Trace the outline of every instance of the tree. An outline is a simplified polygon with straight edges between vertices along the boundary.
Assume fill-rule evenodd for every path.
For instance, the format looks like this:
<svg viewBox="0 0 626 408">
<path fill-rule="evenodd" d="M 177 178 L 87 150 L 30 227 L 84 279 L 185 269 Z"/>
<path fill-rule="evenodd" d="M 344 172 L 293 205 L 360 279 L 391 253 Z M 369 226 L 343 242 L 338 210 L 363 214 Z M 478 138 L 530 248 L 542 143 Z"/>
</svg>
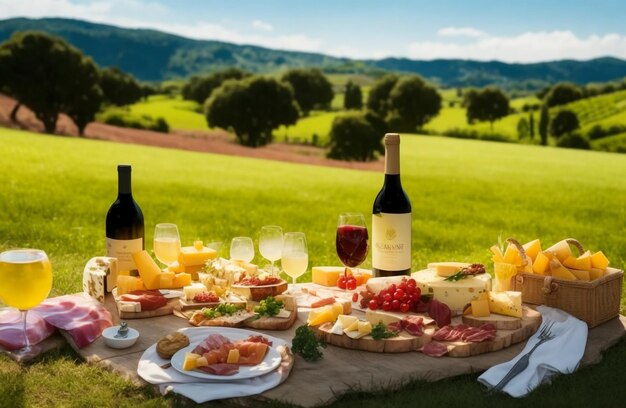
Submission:
<svg viewBox="0 0 626 408">
<path fill-rule="evenodd" d="M 550 90 L 545 96 L 544 99 L 545 103 L 548 107 L 552 107 L 566 104 L 577 100 L 583 98 L 583 91 L 577 85 L 570 83 L 564 82 L 554 85 Z"/>
<path fill-rule="evenodd" d="M 79 135 L 83 137 L 86 126 L 91 122 L 95 120 L 95 115 L 100 109 L 103 99 L 103 95 L 101 89 L 97 86 L 97 82 L 94 82 L 91 87 L 85 87 L 83 92 L 78 92 L 74 94 L 71 102 L 66 109 L 65 112 L 74 122 L 77 126 Z"/>
<path fill-rule="evenodd" d="M 571 133 L 572 132 L 580 127 L 579 121 L 576 113 L 568 109 L 563 109 L 557 113 L 555 117 L 551 120 L 550 133 L 554 136 L 558 138 L 565 134 Z"/>
<path fill-rule="evenodd" d="M 532 109 L 529 114 L 529 135 L 532 142 L 534 140 L 535 132 L 535 127 L 534 112 Z"/>
<path fill-rule="evenodd" d="M 38 32 L 17 32 L 7 41 L 0 45 L 0 64 L 6 85 L 11 93 L 19 102 L 32 110 L 38 119 L 42 122 L 47 133 L 54 133 L 59 114 L 74 109 L 79 101 L 75 100 L 77 94 L 90 94 L 92 88 L 98 84 L 94 82 L 96 67 L 90 58 L 85 57 L 82 53 L 59 38 Z"/>
<path fill-rule="evenodd" d="M 243 79 L 248 77 L 251 75 L 249 72 L 243 71 L 237 68 L 229 68 L 203 77 L 197 76 L 193 76 L 190 80 L 186 82 L 181 91 L 183 98 L 187 100 L 193 100 L 200 104 L 204 104 L 206 100 L 210 97 L 212 92 L 220 86 L 226 81 L 230 79 Z"/>
<path fill-rule="evenodd" d="M 541 140 L 541 145 L 546 146 L 548 142 L 548 132 L 550 119 L 549 112 L 547 105 L 544 103 L 541 108 L 539 124 L 539 132 Z"/>
<path fill-rule="evenodd" d="M 349 110 L 354 109 L 359 110 L 363 107 L 362 94 L 360 86 L 354 83 L 351 80 L 346 83 L 345 89 L 344 102 L 344 109 Z"/>
<path fill-rule="evenodd" d="M 418 129 L 420 129 L 432 118 L 438 114 L 441 108 L 441 97 L 435 88 L 429 85 L 420 77 L 416 75 L 411 75 L 399 79 L 389 94 L 389 112 L 386 118 L 389 127 L 395 131 L 402 132 L 414 132 Z"/>
<path fill-rule="evenodd" d="M 381 142 L 385 133 L 376 128 L 381 124 L 370 122 L 378 117 L 373 113 L 351 112 L 336 117 L 333 122 L 330 134 L 330 150 L 327 157 L 342 160 L 346 160 L 367 161 L 375 159 L 378 153 L 384 153 L 384 148 Z"/>
<path fill-rule="evenodd" d="M 205 110 L 208 123 L 226 129 L 233 129 L 240 144 L 252 147 L 259 147 L 272 141 L 272 130 L 281 125 L 288 125 L 295 124 L 299 115 L 298 107 L 294 99 L 292 89 L 287 85 L 270 78 L 255 76 L 240 80 L 229 80 L 215 90 L 207 101 Z"/>
<path fill-rule="evenodd" d="M 120 70 L 116 67 L 109 67 L 102 70 L 100 80 L 100 84 L 105 102 L 114 105 L 122 106 L 132 104 L 136 102 L 142 98 L 144 92 L 141 85 L 137 82 L 133 76 Z"/>
<path fill-rule="evenodd" d="M 372 86 L 368 95 L 367 103 L 366 105 L 368 109 L 376 113 L 382 118 L 386 118 L 389 110 L 389 96 L 391 91 L 397 82 L 399 78 L 397 75 L 389 74 L 382 77 Z"/>
<path fill-rule="evenodd" d="M 492 87 L 488 87 L 480 91 L 472 90 L 466 93 L 465 105 L 468 107 L 466 112 L 468 123 L 472 123 L 476 120 L 481 121 L 489 121 L 491 130 L 493 134 L 493 122 L 508 115 L 509 111 L 509 100 L 503 92 L 496 88 Z"/>
<path fill-rule="evenodd" d="M 526 118 L 522 117 L 523 118 L 520 118 L 517 124 L 517 128 L 518 138 L 520 140 L 522 140 L 529 136 L 529 132 L 530 133 L 528 120 Z"/>
<path fill-rule="evenodd" d="M 334 96 L 332 85 L 319 69 L 312 68 L 308 69 L 294 69 L 290 70 L 283 75 L 282 81 L 290 84 L 293 90 L 294 96 L 302 112 L 303 116 L 307 116 L 310 111 L 314 108 L 328 109 Z"/>
</svg>

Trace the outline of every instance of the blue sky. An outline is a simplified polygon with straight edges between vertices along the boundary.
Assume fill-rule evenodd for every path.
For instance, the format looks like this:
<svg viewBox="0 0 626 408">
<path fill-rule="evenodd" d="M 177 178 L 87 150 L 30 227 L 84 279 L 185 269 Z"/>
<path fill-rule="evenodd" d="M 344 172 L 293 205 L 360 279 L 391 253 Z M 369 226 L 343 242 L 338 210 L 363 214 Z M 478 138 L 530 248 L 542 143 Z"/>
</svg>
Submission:
<svg viewBox="0 0 626 408">
<path fill-rule="evenodd" d="M 465 0 L 414 1 L 402 0 L 315 0 L 311 1 L 285 0 L 181 0 L 177 1 L 159 0 L 0 0 L 0 19 L 22 16 L 29 17 L 70 17 L 134 28 L 152 28 L 193 38 L 220 40 L 230 42 L 359 58 L 404 57 L 418 59 L 455 58 L 517 62 L 533 62 L 568 58 L 582 60 L 603 56 L 614 56 L 626 59 L 626 1 L 611 0 L 579 1 L 549 0 L 511 1 Z"/>
</svg>

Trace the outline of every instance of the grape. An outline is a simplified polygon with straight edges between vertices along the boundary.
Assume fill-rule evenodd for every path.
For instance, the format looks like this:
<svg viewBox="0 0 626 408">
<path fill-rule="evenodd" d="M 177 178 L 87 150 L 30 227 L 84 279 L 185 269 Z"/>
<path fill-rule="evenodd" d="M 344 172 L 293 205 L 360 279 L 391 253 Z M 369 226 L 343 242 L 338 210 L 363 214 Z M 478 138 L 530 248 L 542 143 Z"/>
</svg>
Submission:
<svg viewBox="0 0 626 408">
<path fill-rule="evenodd" d="M 402 303 L 400 306 L 400 311 L 404 313 L 408 312 L 410 308 L 410 305 L 407 303 Z"/>
<path fill-rule="evenodd" d="M 391 294 L 387 293 L 386 292 L 383 296 L 384 301 L 391 302 L 393 300 L 393 296 Z"/>
<path fill-rule="evenodd" d="M 396 290 L 394 294 L 394 298 L 399 300 L 403 298 L 405 294 L 404 290 L 400 288 Z"/>
<path fill-rule="evenodd" d="M 391 310 L 391 303 L 386 301 L 384 303 L 383 301 L 382 307 L 384 311 L 387 311 Z"/>
<path fill-rule="evenodd" d="M 378 303 L 373 299 L 369 301 L 369 308 L 372 310 L 377 310 L 378 308 Z"/>
<path fill-rule="evenodd" d="M 391 308 L 394 310 L 399 310 L 400 308 L 400 301 L 396 299 L 394 299 L 391 303 Z"/>
</svg>

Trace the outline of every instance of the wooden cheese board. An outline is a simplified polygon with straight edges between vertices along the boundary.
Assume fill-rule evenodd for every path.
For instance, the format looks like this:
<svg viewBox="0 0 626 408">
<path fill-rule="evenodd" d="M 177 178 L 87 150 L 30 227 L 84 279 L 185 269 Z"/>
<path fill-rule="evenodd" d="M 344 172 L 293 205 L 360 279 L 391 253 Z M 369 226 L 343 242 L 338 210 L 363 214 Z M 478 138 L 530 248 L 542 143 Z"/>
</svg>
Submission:
<svg viewBox="0 0 626 408">
<path fill-rule="evenodd" d="M 196 302 L 192 300 L 185 300 L 182 296 L 179 300 L 180 305 L 180 309 L 184 311 L 187 310 L 195 310 L 207 307 L 214 307 L 220 304 L 225 302 L 224 301 L 212 302 Z M 246 301 L 238 298 L 233 297 L 226 300 L 226 302 L 237 305 L 242 305 L 242 307 L 245 307 L 247 303 Z"/>
<path fill-rule="evenodd" d="M 523 318 L 521 319 L 514 317 L 501 315 L 492 313 L 490 316 L 484 317 L 475 317 L 471 315 L 461 317 L 463 323 L 473 327 L 478 327 L 484 324 L 490 323 L 495 325 L 497 330 L 515 330 L 521 328 L 522 326 L 523 319 L 540 319 L 540 313 L 533 309 L 527 307 L 523 307 Z"/>
<path fill-rule="evenodd" d="M 121 311 L 119 302 L 116 300 L 116 304 L 120 319 L 133 319 L 148 318 L 162 316 L 172 314 L 174 310 L 178 304 L 178 299 L 168 299 L 167 303 L 163 306 L 157 309 L 138 312 Z"/>
</svg>

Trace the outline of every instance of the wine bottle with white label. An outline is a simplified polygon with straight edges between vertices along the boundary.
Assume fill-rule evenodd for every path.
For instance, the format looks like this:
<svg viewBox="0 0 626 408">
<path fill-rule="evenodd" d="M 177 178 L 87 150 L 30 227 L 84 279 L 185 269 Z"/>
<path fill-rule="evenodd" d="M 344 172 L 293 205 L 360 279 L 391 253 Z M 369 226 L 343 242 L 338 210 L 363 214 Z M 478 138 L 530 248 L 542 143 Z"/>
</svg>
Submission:
<svg viewBox="0 0 626 408">
<path fill-rule="evenodd" d="M 106 218 L 106 238 L 107 256 L 118 258 L 118 271 L 127 271 L 131 274 L 136 274 L 137 269 L 132 258 L 132 253 L 144 250 L 144 220 L 142 212 L 139 206 L 135 201 L 132 194 L 131 183 L 131 165 L 118 165 L 118 194 L 117 198 L 108 211 Z"/>
<path fill-rule="evenodd" d="M 400 134 L 389 133 L 384 136 L 385 152 L 385 177 L 383 186 L 376 198 L 373 205 L 371 250 L 372 254 L 372 268 L 375 276 L 384 276 L 407 275 L 411 273 L 411 238 L 412 210 L 410 200 L 402 187 L 400 175 L 400 159 L 399 154 Z"/>
</svg>

